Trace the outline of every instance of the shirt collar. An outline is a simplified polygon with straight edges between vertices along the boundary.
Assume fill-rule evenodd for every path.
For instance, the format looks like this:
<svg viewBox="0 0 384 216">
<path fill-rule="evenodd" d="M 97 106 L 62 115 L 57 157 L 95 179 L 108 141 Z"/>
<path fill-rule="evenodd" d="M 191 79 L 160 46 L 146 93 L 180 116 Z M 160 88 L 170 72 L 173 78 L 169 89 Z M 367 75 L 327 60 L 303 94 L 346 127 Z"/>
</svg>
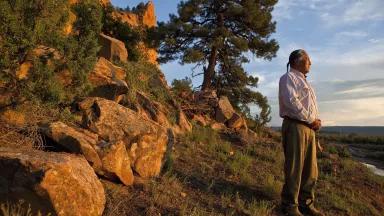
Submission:
<svg viewBox="0 0 384 216">
<path fill-rule="evenodd" d="M 301 72 L 293 68 L 290 68 L 290 72 L 294 73 L 296 75 L 301 77 L 305 79 L 307 76 Z"/>
</svg>

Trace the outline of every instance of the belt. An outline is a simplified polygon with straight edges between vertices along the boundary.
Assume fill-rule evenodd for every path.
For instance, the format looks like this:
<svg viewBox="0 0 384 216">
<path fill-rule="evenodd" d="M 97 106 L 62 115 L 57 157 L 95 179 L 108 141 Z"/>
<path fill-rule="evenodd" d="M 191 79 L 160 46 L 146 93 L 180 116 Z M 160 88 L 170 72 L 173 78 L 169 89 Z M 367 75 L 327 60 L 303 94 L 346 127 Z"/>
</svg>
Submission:
<svg viewBox="0 0 384 216">
<path fill-rule="evenodd" d="M 284 116 L 283 119 L 284 119 L 298 123 L 306 126 L 311 129 L 313 129 L 311 125 L 304 121 L 299 120 L 286 116 Z"/>
</svg>

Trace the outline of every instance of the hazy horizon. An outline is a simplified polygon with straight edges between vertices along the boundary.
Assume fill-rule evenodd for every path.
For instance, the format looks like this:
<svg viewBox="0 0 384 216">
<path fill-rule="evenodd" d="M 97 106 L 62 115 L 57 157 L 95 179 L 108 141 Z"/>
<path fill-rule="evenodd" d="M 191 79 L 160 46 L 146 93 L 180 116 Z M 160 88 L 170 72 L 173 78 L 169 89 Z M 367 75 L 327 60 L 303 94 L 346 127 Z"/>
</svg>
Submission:
<svg viewBox="0 0 384 216">
<path fill-rule="evenodd" d="M 325 126 L 384 126 L 384 54 L 384 0 L 368 0 L 364 1 L 354 0 L 341 0 L 337 1 L 329 0 L 280 0 L 273 11 L 273 16 L 277 24 L 276 33 L 271 36 L 279 41 L 280 47 L 277 56 L 271 62 L 253 58 L 250 63 L 243 66 L 250 74 L 258 76 L 260 80 L 259 86 L 256 90 L 267 96 L 272 109 L 270 126 L 281 126 L 281 119 L 278 115 L 278 105 L 277 94 L 279 77 L 286 72 L 286 64 L 290 51 L 300 48 L 307 50 L 312 60 L 312 69 L 307 79 L 313 84 L 317 95 L 320 112 L 320 116 Z M 180 65 L 175 61 L 161 66 L 169 84 L 175 79 L 180 79 L 191 75 L 191 65 Z M 162 0 L 154 0 L 158 21 L 168 21 L 168 13 L 176 13 L 179 0 L 167 1 L 167 5 Z M 112 0 L 113 5 L 121 7 L 134 6 L 142 1 L 138 0 L 125 1 L 121 0 Z M 202 77 L 193 79 L 194 86 L 200 86 Z M 257 111 L 257 107 L 253 105 L 253 112 Z"/>
</svg>

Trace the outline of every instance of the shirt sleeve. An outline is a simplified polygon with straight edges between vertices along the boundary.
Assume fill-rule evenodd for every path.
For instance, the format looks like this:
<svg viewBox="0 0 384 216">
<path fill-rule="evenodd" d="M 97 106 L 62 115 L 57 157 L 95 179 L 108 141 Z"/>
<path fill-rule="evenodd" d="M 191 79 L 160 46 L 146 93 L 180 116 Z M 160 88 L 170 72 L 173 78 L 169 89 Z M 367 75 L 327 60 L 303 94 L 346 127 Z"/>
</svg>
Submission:
<svg viewBox="0 0 384 216">
<path fill-rule="evenodd" d="M 292 116 L 288 117 L 294 118 L 298 120 L 304 121 L 310 124 L 315 120 L 313 115 L 312 117 L 309 112 L 303 105 L 299 99 L 299 95 L 298 93 L 297 86 L 292 79 L 288 75 L 284 81 L 286 82 L 280 82 L 280 86 L 279 87 L 281 92 L 280 92 L 282 97 L 281 98 L 283 104 L 285 108 L 287 108 Z"/>
</svg>

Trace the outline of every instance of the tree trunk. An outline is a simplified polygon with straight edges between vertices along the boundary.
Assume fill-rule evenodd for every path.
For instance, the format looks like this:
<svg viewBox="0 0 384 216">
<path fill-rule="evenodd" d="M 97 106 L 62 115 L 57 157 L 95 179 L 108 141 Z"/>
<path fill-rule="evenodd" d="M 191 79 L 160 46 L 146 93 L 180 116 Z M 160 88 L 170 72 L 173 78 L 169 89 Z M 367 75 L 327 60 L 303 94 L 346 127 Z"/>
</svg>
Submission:
<svg viewBox="0 0 384 216">
<path fill-rule="evenodd" d="M 202 90 L 208 90 L 211 88 L 212 80 L 215 74 L 215 70 L 217 54 L 217 47 L 213 46 L 211 52 L 209 59 L 208 67 L 204 72 L 204 77 L 202 86 Z"/>
</svg>

